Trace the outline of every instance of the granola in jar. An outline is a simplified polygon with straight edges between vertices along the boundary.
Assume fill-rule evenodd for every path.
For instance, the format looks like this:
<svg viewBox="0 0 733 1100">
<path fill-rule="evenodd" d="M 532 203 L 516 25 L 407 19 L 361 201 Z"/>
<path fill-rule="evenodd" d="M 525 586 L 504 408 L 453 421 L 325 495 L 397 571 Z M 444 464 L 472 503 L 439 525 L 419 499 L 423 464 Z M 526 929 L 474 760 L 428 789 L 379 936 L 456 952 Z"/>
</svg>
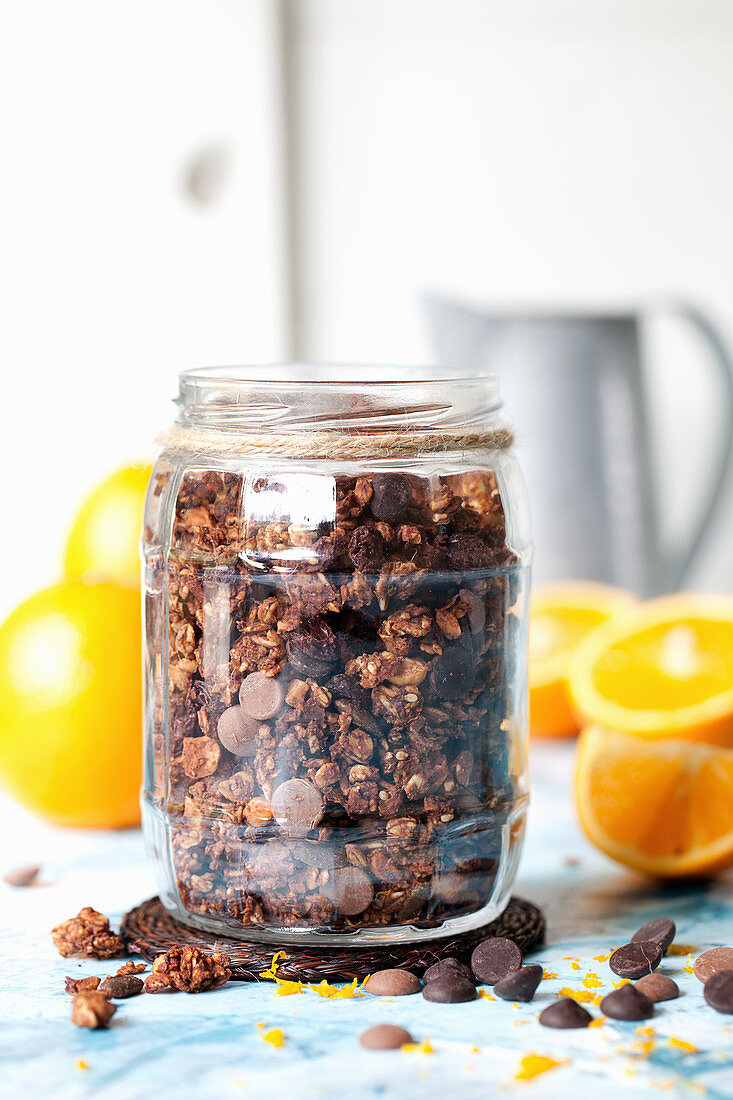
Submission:
<svg viewBox="0 0 733 1100">
<path fill-rule="evenodd" d="M 505 905 L 519 852 L 526 804 L 526 586 L 529 556 L 522 485 L 506 431 L 496 419 L 495 397 L 481 432 L 441 432 L 410 421 L 445 382 L 406 382 L 420 390 L 395 397 L 402 426 L 394 432 L 390 385 L 373 393 L 368 382 L 283 381 L 270 400 L 288 410 L 270 436 L 249 415 L 274 383 L 204 372 L 181 377 L 185 422 L 170 435 L 151 482 L 146 523 L 147 734 L 144 821 L 165 904 L 181 918 L 201 927 L 247 936 L 317 935 L 318 939 L 424 938 L 484 923 Z M 495 392 L 491 380 L 483 379 L 482 401 Z M 302 426 L 310 408 L 314 431 Z M 232 425 L 232 386 L 238 397 Z"/>
</svg>

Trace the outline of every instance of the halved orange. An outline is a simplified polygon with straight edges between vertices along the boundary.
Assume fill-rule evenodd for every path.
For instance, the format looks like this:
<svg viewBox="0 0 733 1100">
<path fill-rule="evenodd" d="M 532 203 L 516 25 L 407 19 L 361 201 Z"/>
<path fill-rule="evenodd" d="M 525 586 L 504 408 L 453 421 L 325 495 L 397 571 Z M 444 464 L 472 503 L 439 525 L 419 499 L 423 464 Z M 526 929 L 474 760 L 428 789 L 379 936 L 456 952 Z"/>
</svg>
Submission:
<svg viewBox="0 0 733 1100">
<path fill-rule="evenodd" d="M 673 736 L 733 746 L 733 597 L 683 594 L 639 604 L 595 629 L 577 648 L 570 662 L 569 684 L 572 703 L 587 722 L 652 738 Z"/>
<path fill-rule="evenodd" d="M 710 875 L 733 865 L 733 750 L 676 739 L 651 741 L 626 733 L 591 727 L 582 732 L 578 744 L 575 790 L 578 811 L 583 829 L 591 841 L 613 859 L 653 876 L 663 878 Z"/>
<path fill-rule="evenodd" d="M 530 727 L 532 735 L 544 737 L 567 737 L 576 735 L 580 727 L 570 701 L 567 680 L 570 658 L 582 639 L 598 625 L 629 606 L 633 599 L 629 593 L 606 585 L 576 582 L 549 584 L 535 588 L 532 594 L 529 641 Z"/>
</svg>

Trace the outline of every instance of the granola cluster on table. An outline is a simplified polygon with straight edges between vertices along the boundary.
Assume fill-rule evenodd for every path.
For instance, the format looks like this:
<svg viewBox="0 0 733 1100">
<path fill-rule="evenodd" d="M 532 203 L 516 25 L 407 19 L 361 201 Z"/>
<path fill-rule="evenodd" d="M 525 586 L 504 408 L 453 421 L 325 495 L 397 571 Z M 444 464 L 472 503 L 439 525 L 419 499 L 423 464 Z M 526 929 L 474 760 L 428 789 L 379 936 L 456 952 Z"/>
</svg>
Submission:
<svg viewBox="0 0 733 1100">
<path fill-rule="evenodd" d="M 251 929 L 295 927 L 335 932 L 406 924 L 430 927 L 488 904 L 496 877 L 503 833 L 517 802 L 512 762 L 514 661 L 519 660 L 521 568 L 507 541 L 501 496 L 493 472 L 481 471 L 424 478 L 396 471 L 363 475 L 243 475 L 223 470 L 189 470 L 180 481 L 166 552 L 148 559 L 149 666 L 155 667 L 155 646 L 168 645 L 167 685 L 150 690 L 155 792 L 168 818 L 175 877 L 187 913 Z M 519 835 L 521 818 L 510 827 Z"/>
</svg>

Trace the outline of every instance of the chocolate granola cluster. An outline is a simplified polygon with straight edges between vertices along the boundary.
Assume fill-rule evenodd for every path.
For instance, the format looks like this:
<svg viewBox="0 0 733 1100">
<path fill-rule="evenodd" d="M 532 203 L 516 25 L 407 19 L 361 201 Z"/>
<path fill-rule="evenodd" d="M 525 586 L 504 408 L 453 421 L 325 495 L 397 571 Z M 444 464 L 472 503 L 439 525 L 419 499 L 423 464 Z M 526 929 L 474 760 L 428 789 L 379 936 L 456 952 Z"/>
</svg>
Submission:
<svg viewBox="0 0 733 1100">
<path fill-rule="evenodd" d="M 152 690 L 154 791 L 164 789 L 178 891 L 188 912 L 250 928 L 291 926 L 333 931 L 406 924 L 429 927 L 484 906 L 491 897 L 504 833 L 522 829 L 512 816 L 516 803 L 511 748 L 515 700 L 512 684 L 522 619 L 517 610 L 521 571 L 507 541 L 504 512 L 496 477 L 488 470 L 424 478 L 398 471 L 357 476 L 313 474 L 248 475 L 216 470 L 189 470 L 180 481 L 167 551 L 148 571 L 150 649 L 155 650 L 165 622 L 168 636 L 167 709 Z"/>
</svg>

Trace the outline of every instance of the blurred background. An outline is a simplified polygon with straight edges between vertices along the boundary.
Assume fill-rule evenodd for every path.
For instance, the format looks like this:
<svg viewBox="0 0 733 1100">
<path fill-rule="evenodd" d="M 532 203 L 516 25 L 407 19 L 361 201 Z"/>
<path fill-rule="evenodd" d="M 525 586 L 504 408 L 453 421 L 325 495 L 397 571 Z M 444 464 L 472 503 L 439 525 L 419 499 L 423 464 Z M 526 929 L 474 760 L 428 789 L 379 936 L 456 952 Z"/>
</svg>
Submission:
<svg viewBox="0 0 733 1100">
<path fill-rule="evenodd" d="M 733 8 L 723 0 L 351 0 L 166 0 L 113 2 L 32 0 L 3 7 L 0 22 L 3 158 L 0 212 L 5 485 L 6 517 L 0 614 L 57 574 L 60 549 L 74 509 L 104 472 L 151 450 L 154 434 L 172 420 L 177 371 L 193 365 L 297 358 L 391 362 L 466 361 L 500 368 L 531 481 L 536 473 L 536 406 L 557 423 L 583 421 L 604 446 L 590 456 L 588 439 L 565 456 L 570 467 L 591 471 L 573 491 L 600 505 L 594 527 L 604 545 L 633 529 L 644 561 L 637 576 L 619 575 L 616 563 L 569 563 L 568 573 L 618 581 L 646 592 L 678 582 L 669 554 L 682 558 L 715 489 L 727 439 L 729 387 L 719 353 L 671 303 L 691 303 L 712 319 L 723 342 L 733 331 L 733 147 L 727 137 L 733 104 Z M 684 581 L 689 587 L 732 589 L 733 484 L 726 479 L 704 543 Z M 572 317 L 551 338 L 528 335 L 526 313 L 537 309 Z M 634 447 L 638 500 L 618 512 L 609 486 L 624 487 Z M 487 336 L 488 317 L 507 313 L 522 323 Z M 538 522 L 551 526 L 549 498 L 533 485 Z M 563 570 L 549 552 L 538 561 L 539 576 Z M 599 314 L 628 320 L 609 327 L 586 319 Z M 594 381 L 581 393 L 578 370 Z"/>
</svg>

